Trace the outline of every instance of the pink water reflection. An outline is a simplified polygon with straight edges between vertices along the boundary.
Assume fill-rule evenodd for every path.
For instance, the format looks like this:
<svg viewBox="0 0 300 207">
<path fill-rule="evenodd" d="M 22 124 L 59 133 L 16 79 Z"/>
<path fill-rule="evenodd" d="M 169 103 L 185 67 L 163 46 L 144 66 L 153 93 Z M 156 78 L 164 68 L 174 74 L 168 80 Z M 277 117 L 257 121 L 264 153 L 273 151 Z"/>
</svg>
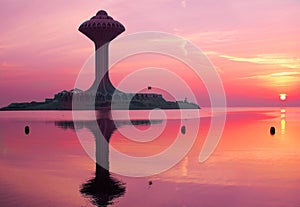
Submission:
<svg viewBox="0 0 300 207">
<path fill-rule="evenodd" d="M 207 134 L 210 124 L 210 117 L 206 115 L 200 120 L 200 128 L 196 142 L 186 157 L 174 167 L 163 173 L 154 176 L 143 178 L 131 178 L 113 174 L 112 176 L 125 183 L 126 193 L 114 201 L 114 206 L 282 206 L 300 206 L 300 199 L 298 195 L 300 188 L 300 140 L 297 132 L 300 124 L 300 108 L 263 108 L 239 109 L 235 108 L 228 111 L 224 133 L 216 150 L 210 158 L 204 163 L 198 163 L 199 153 Z M 1 112 L 0 141 L 0 197 L 5 206 L 91 206 L 92 204 L 79 193 L 79 186 L 94 175 L 95 165 L 82 148 L 72 127 L 67 125 L 55 125 L 55 121 L 67 123 L 71 122 L 71 114 L 67 112 L 36 112 L 32 113 L 24 112 Z M 175 137 L 180 131 L 180 119 L 164 120 L 165 126 L 163 132 L 158 138 L 149 142 L 138 143 L 125 137 L 118 129 L 113 132 L 110 140 L 110 144 L 124 153 L 137 156 L 146 156 L 161 152 L 173 142 Z M 93 148 L 93 135 L 88 128 L 83 127 L 80 133 L 84 134 Z M 110 169 L 117 168 L 123 164 L 116 160 L 110 154 Z M 187 130 L 187 137 L 189 129 L 195 128 L 195 119 L 187 119 L 185 123 Z M 130 126 L 126 125 L 121 128 L 130 131 L 134 126 L 142 131 L 148 129 L 149 125 Z M 271 126 L 277 127 L 275 137 L 268 134 Z M 24 134 L 24 125 L 29 125 L 31 130 L 29 135 Z M 152 186 L 147 185 L 149 180 L 153 182 Z M 159 127 L 159 123 L 151 127 Z"/>
</svg>

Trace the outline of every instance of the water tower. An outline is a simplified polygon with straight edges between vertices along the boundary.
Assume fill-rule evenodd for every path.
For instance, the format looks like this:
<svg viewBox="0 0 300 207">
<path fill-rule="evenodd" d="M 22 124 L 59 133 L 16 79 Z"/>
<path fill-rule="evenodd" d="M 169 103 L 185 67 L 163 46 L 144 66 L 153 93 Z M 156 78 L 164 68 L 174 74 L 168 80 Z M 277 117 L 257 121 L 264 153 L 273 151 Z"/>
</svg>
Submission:
<svg viewBox="0 0 300 207">
<path fill-rule="evenodd" d="M 110 94 L 111 96 L 116 89 L 112 84 L 109 78 L 108 67 L 108 51 L 109 43 L 120 34 L 125 31 L 125 27 L 120 23 L 109 16 L 106 11 L 102 10 L 97 12 L 96 16 L 92 17 L 90 20 L 86 21 L 80 25 L 79 30 L 81 32 L 94 42 L 95 46 L 95 80 L 89 91 L 93 91 L 105 95 Z"/>
</svg>

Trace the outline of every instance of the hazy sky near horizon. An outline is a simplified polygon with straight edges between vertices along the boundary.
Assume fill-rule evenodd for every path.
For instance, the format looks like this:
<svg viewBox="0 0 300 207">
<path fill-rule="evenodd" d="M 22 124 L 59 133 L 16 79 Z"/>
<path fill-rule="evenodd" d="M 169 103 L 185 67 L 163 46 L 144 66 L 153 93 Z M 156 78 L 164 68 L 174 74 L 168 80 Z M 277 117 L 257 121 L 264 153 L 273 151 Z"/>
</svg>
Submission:
<svg viewBox="0 0 300 207">
<path fill-rule="evenodd" d="M 191 0 L 129 1 L 119 0 L 109 1 L 83 0 L 67 1 L 57 0 L 47 1 L 31 0 L 27 1 L 17 0 L 1 0 L 0 5 L 1 10 L 0 35 L 0 106 L 4 106 L 12 102 L 42 100 L 64 89 L 70 90 L 74 87 L 76 79 L 82 67 L 94 50 L 92 42 L 79 32 L 78 28 L 81 23 L 95 15 L 98 10 L 102 9 L 125 26 L 126 30 L 120 37 L 138 32 L 151 31 L 165 32 L 182 36 L 202 50 L 214 65 L 220 76 L 224 86 L 228 104 L 232 106 L 238 106 L 245 105 L 250 106 L 265 105 L 274 106 L 287 105 L 300 106 L 300 0 L 255 0 L 251 1 L 215 0 Z M 206 93 L 204 84 L 195 82 L 191 74 L 184 74 L 184 68 L 178 63 L 167 60 L 163 63 L 140 64 L 135 65 L 138 60 L 129 62 L 124 61 L 122 69 L 112 69 L 111 78 L 114 84 L 118 84 L 127 74 L 136 70 L 138 65 L 145 67 L 164 67 L 170 70 L 178 70 L 178 74 L 182 74 L 188 83 L 189 78 L 194 81 L 190 86 L 195 93 L 200 105 L 208 105 L 208 99 L 200 93 Z M 146 75 L 141 75 L 138 81 L 145 82 L 145 87 L 151 84 L 151 78 Z M 279 93 L 286 93 L 288 98 L 285 103 L 280 102 Z M 184 98 L 185 94 L 178 89 L 179 97 Z M 177 86 L 171 80 L 169 85 Z M 146 62 L 147 58 L 139 57 Z"/>
</svg>

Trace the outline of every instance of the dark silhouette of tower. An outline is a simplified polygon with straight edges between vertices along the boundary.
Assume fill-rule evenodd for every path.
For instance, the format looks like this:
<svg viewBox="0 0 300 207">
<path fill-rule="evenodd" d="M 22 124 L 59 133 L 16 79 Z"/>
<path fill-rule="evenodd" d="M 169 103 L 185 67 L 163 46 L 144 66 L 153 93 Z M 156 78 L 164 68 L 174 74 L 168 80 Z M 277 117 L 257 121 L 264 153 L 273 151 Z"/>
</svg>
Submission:
<svg viewBox="0 0 300 207">
<path fill-rule="evenodd" d="M 109 16 L 104 10 L 99 10 L 96 15 L 89 20 L 85 22 L 80 25 L 79 30 L 94 42 L 95 46 L 95 80 L 92 86 L 89 90 L 96 90 L 97 93 L 100 93 L 105 96 L 106 94 L 112 95 L 116 89 L 112 84 L 109 78 L 108 67 L 108 50 L 109 42 L 116 38 L 120 34 L 125 31 L 125 27 L 120 23 Z"/>
</svg>

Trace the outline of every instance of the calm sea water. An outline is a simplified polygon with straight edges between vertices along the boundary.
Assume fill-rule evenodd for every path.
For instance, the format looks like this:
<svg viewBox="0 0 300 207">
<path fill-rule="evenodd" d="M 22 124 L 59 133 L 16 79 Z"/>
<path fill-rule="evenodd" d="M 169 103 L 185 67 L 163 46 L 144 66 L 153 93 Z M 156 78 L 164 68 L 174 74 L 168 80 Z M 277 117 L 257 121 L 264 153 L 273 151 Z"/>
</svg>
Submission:
<svg viewBox="0 0 300 207">
<path fill-rule="evenodd" d="M 178 206 L 183 207 L 208 206 L 273 206 L 300 206 L 300 141 L 299 137 L 300 121 L 300 108 L 229 108 L 222 137 L 213 154 L 203 163 L 199 162 L 199 154 L 205 141 L 211 125 L 211 113 L 209 109 L 202 109 L 199 116 L 195 111 L 188 111 L 183 115 L 176 111 L 167 111 L 163 117 L 162 112 L 130 111 L 131 122 L 122 112 L 115 112 L 114 123 L 109 116 L 93 122 L 95 112 L 79 112 L 74 122 L 71 111 L 40 111 L 0 112 L 0 206 L 8 207 L 13 206 L 49 206 L 53 207 L 70 206 Z M 153 157 L 164 154 L 179 139 L 183 149 L 192 140 L 196 129 L 196 137 L 187 154 L 181 158 L 177 164 L 163 172 L 145 177 L 134 177 L 125 175 L 137 176 L 168 165 L 170 160 L 176 160 L 181 152 L 179 147 L 175 148 L 168 156 L 158 162 Z M 142 168 L 115 155 L 114 150 L 132 158 L 152 157 L 154 161 L 143 163 Z M 100 131 L 109 142 L 109 148 L 98 144 Z M 110 172 L 95 164 L 95 159 L 109 168 Z M 276 135 L 270 135 L 270 126 L 276 127 Z M 29 126 L 30 133 L 25 135 L 24 126 Z"/>
</svg>

